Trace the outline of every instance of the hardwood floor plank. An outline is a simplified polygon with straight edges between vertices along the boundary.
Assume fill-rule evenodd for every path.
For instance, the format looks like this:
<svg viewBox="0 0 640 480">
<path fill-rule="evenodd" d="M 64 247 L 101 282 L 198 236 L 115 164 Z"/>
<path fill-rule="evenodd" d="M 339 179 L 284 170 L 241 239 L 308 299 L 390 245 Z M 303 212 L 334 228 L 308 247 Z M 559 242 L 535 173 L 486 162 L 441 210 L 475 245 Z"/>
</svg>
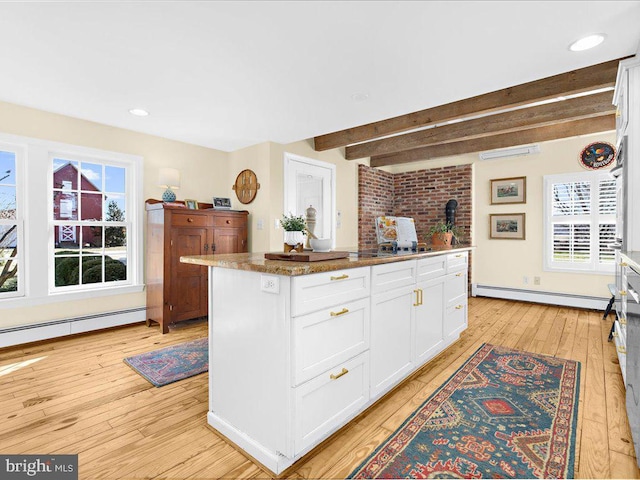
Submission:
<svg viewBox="0 0 640 480">
<path fill-rule="evenodd" d="M 0 376 L 0 452 L 5 453 L 79 453 L 82 478 L 106 478 L 113 480 L 128 478 L 189 479 L 234 478 L 272 478 L 271 474 L 255 464 L 216 434 L 206 423 L 208 400 L 208 375 L 200 375 L 159 388 L 154 387 L 123 363 L 124 357 L 207 336 L 207 322 L 177 328 L 166 335 L 140 324 L 0 350 L 0 373 L 5 366 L 7 373 Z M 624 400 L 625 393 L 613 344 L 606 341 L 612 320 L 603 321 L 600 312 L 479 297 L 469 299 L 469 326 L 457 342 L 428 363 L 408 380 L 294 465 L 286 476 L 290 478 L 344 478 L 485 342 L 581 361 L 582 366 L 576 449 L 576 478 L 640 478 L 629 433 Z"/>
</svg>

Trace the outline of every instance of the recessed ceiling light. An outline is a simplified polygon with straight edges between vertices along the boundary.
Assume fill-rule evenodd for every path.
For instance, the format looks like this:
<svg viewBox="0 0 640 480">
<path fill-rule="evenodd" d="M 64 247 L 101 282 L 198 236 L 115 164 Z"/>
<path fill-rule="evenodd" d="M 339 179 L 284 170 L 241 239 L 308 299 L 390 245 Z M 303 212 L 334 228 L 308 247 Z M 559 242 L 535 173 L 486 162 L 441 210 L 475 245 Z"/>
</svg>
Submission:
<svg viewBox="0 0 640 480">
<path fill-rule="evenodd" d="M 604 41 L 605 35 L 603 34 L 594 34 L 582 38 L 572 43 L 568 48 L 572 51 L 583 51 L 594 47 L 600 44 Z"/>
<path fill-rule="evenodd" d="M 138 108 L 134 108 L 129 110 L 129 113 L 136 116 L 148 116 L 149 114 L 149 112 L 143 109 Z"/>
</svg>

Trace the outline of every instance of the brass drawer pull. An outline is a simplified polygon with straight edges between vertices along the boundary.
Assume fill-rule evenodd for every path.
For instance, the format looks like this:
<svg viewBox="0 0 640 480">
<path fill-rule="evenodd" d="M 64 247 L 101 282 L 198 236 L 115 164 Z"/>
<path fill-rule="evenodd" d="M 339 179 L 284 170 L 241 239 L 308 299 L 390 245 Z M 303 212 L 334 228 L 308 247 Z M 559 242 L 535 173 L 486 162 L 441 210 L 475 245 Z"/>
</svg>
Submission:
<svg viewBox="0 0 640 480">
<path fill-rule="evenodd" d="M 189 217 L 188 216 L 187 221 L 188 223 L 192 223 L 194 221 L 193 218 Z"/>
<path fill-rule="evenodd" d="M 622 267 L 626 267 L 629 265 L 625 262 L 620 262 L 620 266 Z"/>
<path fill-rule="evenodd" d="M 460 258 L 464 256 L 463 254 L 458 254 L 457 253 L 456 258 Z"/>
<path fill-rule="evenodd" d="M 619 323 L 622 325 L 626 325 L 627 323 L 627 319 L 624 317 L 620 317 L 619 319 Z"/>
<path fill-rule="evenodd" d="M 458 310 L 463 308 L 465 306 L 463 305 L 458 305 L 454 308 Z"/>
<path fill-rule="evenodd" d="M 333 317 L 342 315 L 347 313 L 350 311 L 346 308 L 343 308 L 341 311 L 337 312 L 330 312 L 330 316 L 332 316 Z"/>
<path fill-rule="evenodd" d="M 335 380 L 345 375 L 350 372 L 345 368 L 342 368 L 341 372 L 337 374 L 331 374 L 330 377 L 333 380 Z"/>
<path fill-rule="evenodd" d="M 613 332 L 612 336 L 616 338 L 620 337 L 619 336 L 619 333 L 616 331 L 617 332 Z"/>
<path fill-rule="evenodd" d="M 626 347 L 621 345 L 617 347 L 617 351 L 622 354 L 627 354 Z"/>
<path fill-rule="evenodd" d="M 416 299 L 414 304 L 412 305 L 414 306 L 418 306 L 421 304 L 420 301 L 420 289 L 414 289 L 413 291 L 416 295 Z"/>
<path fill-rule="evenodd" d="M 460 277 L 464 275 L 465 274 L 461 272 L 461 273 L 456 274 L 457 277 Z"/>
<path fill-rule="evenodd" d="M 627 291 L 623 290 L 619 292 L 620 296 L 625 296 L 627 295 Z"/>
<path fill-rule="evenodd" d="M 349 275 L 345 274 L 338 276 L 331 276 L 330 279 L 331 281 L 340 280 L 346 279 L 349 278 Z"/>
</svg>

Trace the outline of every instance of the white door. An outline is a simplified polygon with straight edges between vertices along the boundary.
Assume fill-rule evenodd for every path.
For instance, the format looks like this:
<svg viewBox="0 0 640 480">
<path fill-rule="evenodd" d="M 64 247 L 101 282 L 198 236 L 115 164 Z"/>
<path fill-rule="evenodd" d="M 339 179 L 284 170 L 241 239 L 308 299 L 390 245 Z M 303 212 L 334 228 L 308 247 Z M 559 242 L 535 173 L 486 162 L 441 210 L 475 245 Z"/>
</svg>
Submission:
<svg viewBox="0 0 640 480">
<path fill-rule="evenodd" d="M 313 232 L 318 238 L 332 238 L 332 247 L 335 247 L 335 165 L 291 154 L 285 152 L 284 181 L 284 213 L 288 214 L 301 215 L 306 218 L 306 212 L 309 207 L 313 207 L 316 211 L 316 220 Z"/>
</svg>

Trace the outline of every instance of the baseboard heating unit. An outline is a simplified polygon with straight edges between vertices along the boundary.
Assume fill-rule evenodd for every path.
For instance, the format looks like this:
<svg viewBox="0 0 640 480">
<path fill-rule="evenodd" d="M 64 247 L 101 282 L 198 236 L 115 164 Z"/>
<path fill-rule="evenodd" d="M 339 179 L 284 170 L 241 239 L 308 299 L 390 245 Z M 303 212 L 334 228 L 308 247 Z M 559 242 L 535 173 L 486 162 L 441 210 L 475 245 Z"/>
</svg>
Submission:
<svg viewBox="0 0 640 480">
<path fill-rule="evenodd" d="M 0 348 L 80 333 L 146 321 L 146 307 L 135 308 L 72 318 L 39 323 L 0 328 Z"/>
<path fill-rule="evenodd" d="M 582 295 L 540 291 L 483 285 L 473 283 L 471 291 L 472 296 L 488 297 L 529 302 L 597 310 L 604 310 L 609 300 L 608 298 Z"/>
</svg>

